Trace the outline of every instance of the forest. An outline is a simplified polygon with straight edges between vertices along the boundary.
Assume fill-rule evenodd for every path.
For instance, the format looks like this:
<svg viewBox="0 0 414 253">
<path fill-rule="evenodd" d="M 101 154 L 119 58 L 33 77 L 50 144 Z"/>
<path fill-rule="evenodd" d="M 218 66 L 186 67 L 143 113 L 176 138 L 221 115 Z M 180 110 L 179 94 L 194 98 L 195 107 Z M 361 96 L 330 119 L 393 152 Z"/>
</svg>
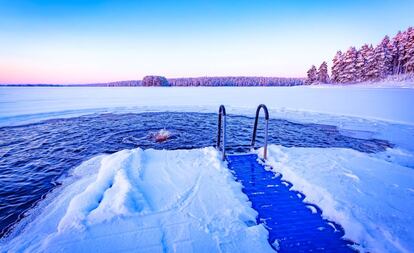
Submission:
<svg viewBox="0 0 414 253">
<path fill-rule="evenodd" d="M 306 84 L 329 83 L 335 84 L 367 82 L 374 81 L 378 81 L 393 75 L 413 74 L 414 70 L 414 28 L 410 26 L 407 30 L 398 32 L 391 40 L 389 36 L 385 36 L 380 43 L 376 46 L 365 44 L 358 49 L 352 45 L 346 52 L 338 51 L 332 61 L 331 76 L 328 75 L 328 70 L 327 63 L 323 62 L 318 69 L 313 65 L 307 72 Z"/>
</svg>

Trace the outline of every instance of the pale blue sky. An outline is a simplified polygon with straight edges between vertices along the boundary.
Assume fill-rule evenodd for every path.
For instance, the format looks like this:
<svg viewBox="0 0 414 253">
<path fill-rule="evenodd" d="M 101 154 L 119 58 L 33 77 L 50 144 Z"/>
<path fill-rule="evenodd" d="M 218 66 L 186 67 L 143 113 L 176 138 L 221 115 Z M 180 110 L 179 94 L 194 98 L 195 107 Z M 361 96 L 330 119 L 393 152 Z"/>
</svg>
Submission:
<svg viewBox="0 0 414 253">
<path fill-rule="evenodd" d="M 385 34 L 392 36 L 398 31 L 414 25 L 414 1 L 276 1 L 130 1 L 126 0 L 112 1 L 92 1 L 0 0 L 0 83 L 83 83 L 119 80 L 139 79 L 148 74 L 158 74 L 170 77 L 205 76 L 284 76 L 303 77 L 311 64 L 320 64 L 324 59 L 330 64 L 337 49 L 346 50 L 350 45 L 360 46 L 364 43 L 378 43 Z"/>
</svg>

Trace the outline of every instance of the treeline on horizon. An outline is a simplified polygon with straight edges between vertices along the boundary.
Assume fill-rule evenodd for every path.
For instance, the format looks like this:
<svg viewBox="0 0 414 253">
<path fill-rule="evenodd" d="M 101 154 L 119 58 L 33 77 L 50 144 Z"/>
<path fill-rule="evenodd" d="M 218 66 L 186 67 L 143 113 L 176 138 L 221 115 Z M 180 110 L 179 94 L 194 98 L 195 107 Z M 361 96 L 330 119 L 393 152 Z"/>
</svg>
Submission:
<svg viewBox="0 0 414 253">
<path fill-rule="evenodd" d="M 365 43 L 361 48 L 357 49 L 352 45 L 346 52 L 338 51 L 332 61 L 331 76 L 328 75 L 328 70 L 326 62 L 323 62 L 317 70 L 314 65 L 308 70 L 307 75 L 306 84 L 330 83 L 334 84 L 367 82 L 372 81 L 378 81 L 393 75 L 401 75 L 414 73 L 414 28 L 410 27 L 405 31 L 400 31 L 391 39 L 386 35 L 379 44 L 374 47 Z"/>
<path fill-rule="evenodd" d="M 190 87 L 194 86 L 217 87 L 240 86 L 295 86 L 304 84 L 304 78 L 292 78 L 270 77 L 211 77 L 177 78 L 167 78 L 163 76 L 149 75 L 140 80 L 136 81 L 128 81 L 112 82 L 104 84 L 95 84 L 98 86 L 135 86 L 150 87 L 154 86 L 165 87 Z"/>
<path fill-rule="evenodd" d="M 175 78 L 167 79 L 170 86 L 295 86 L 304 84 L 303 78 L 293 78 L 271 77 L 198 77 L 196 78 Z"/>
<path fill-rule="evenodd" d="M 4 85 L 7 86 L 25 86 L 34 87 L 38 86 L 47 87 L 138 87 L 149 87 L 153 86 L 168 87 L 175 87 L 173 86 L 181 87 L 194 86 L 217 87 L 240 86 L 296 86 L 304 84 L 304 78 L 293 78 L 271 77 L 206 77 L 184 78 L 170 78 L 168 79 L 162 76 L 149 75 L 140 80 L 132 80 L 103 83 L 83 84 L 69 84 L 65 85 L 53 84 L 18 84 Z"/>
</svg>

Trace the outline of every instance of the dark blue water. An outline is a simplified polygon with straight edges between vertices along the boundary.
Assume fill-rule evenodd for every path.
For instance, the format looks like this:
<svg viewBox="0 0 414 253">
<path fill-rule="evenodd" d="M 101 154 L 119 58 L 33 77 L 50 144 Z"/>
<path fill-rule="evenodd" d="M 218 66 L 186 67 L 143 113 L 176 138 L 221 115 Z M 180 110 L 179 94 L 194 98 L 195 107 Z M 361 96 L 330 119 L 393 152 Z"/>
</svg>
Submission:
<svg viewBox="0 0 414 253">
<path fill-rule="evenodd" d="M 67 174 L 70 169 L 80 164 L 84 161 L 98 154 L 115 152 L 124 149 L 131 149 L 136 147 L 162 149 L 189 149 L 210 146 L 214 146 L 216 140 L 217 124 L 217 115 L 202 113 L 183 113 L 161 112 L 159 113 L 124 114 L 109 114 L 93 115 L 64 119 L 55 119 L 27 125 L 0 128 L 0 237 L 6 235 L 15 223 L 24 217 L 27 211 L 47 195 L 46 194 L 59 185 L 60 179 Z M 335 126 L 312 124 L 298 124 L 283 120 L 271 119 L 269 123 L 269 142 L 290 147 L 342 147 L 370 153 L 383 151 L 392 145 L 386 141 L 374 139 L 360 139 L 342 135 Z M 251 139 L 253 118 L 231 115 L 227 119 L 227 138 L 230 152 L 240 152 L 247 151 Z M 172 136 L 167 142 L 159 143 L 154 142 L 153 134 L 164 127 L 172 132 Z M 263 140 L 262 132 L 259 126 L 257 143 L 258 147 Z"/>
</svg>

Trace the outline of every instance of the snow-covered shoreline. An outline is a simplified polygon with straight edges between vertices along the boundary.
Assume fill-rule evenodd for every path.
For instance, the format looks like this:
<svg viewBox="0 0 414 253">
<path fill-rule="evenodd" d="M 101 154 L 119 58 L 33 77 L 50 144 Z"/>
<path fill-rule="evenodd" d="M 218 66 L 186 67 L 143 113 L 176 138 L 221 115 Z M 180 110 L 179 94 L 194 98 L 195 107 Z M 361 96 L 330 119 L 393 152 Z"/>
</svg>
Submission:
<svg viewBox="0 0 414 253">
<path fill-rule="evenodd" d="M 28 217 L 17 226 L 11 236 L 0 241 L 0 248 L 10 251 L 36 252 L 71 251 L 84 252 L 94 250 L 102 252 L 123 250 L 128 251 L 139 248 L 144 252 L 155 252 L 169 249 L 181 252 L 202 252 L 213 251 L 234 252 L 271 251 L 265 228 L 255 222 L 256 213 L 227 168 L 225 163 L 221 162 L 219 153 L 213 148 L 168 151 L 164 150 L 124 150 L 111 155 L 100 155 L 85 162 L 74 170 L 64 182 L 63 187 L 48 195 Z M 293 183 L 293 189 L 306 194 L 305 201 L 318 205 L 323 211 L 323 216 L 342 225 L 345 230 L 345 237 L 359 244 L 358 248 L 364 252 L 411 252 L 414 248 L 413 239 L 414 218 L 410 208 L 414 203 L 414 174 L 411 168 L 403 165 L 407 162 L 413 164 L 414 156 L 406 157 L 407 161 L 387 161 L 388 157 L 399 150 L 390 149 L 382 153 L 368 154 L 349 149 L 339 148 L 288 148 L 270 144 L 267 161 L 275 173 L 282 173 L 284 179 Z M 261 157 L 263 148 L 256 151 Z"/>
<path fill-rule="evenodd" d="M 214 148 L 170 151 L 162 150 L 143 150 L 139 149 L 124 150 L 111 155 L 99 156 L 85 162 L 74 170 L 72 183 L 66 186 L 49 200 L 47 205 L 37 212 L 37 216 L 23 227 L 16 227 L 19 231 L 15 237 L 0 241 L 0 251 L 21 252 L 137 252 L 163 252 L 167 251 L 182 252 L 274 252 L 267 240 L 267 232 L 263 225 L 256 225 L 256 211 L 251 208 L 251 204 L 241 190 L 241 185 L 236 182 Z"/>
</svg>

